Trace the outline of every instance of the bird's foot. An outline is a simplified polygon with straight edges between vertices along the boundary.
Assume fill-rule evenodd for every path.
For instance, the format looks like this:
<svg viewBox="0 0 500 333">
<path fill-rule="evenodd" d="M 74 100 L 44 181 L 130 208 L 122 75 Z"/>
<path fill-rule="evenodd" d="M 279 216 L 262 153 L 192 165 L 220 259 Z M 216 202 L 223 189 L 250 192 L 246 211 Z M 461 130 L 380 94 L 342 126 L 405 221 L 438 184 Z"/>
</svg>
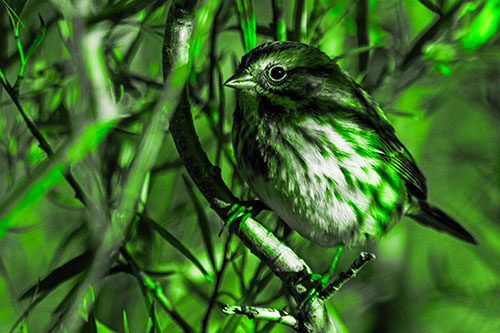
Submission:
<svg viewBox="0 0 500 333">
<path fill-rule="evenodd" d="M 321 274 L 312 274 L 310 277 L 311 288 L 309 288 L 307 296 L 304 299 L 301 304 L 301 307 L 305 305 L 305 304 L 309 304 L 313 302 L 319 295 L 322 290 L 326 287 L 331 278 L 334 274 L 335 268 L 337 264 L 343 249 L 343 245 L 339 245 L 337 249 L 331 265 L 329 269 L 325 273 Z"/>
<path fill-rule="evenodd" d="M 256 200 L 251 200 L 249 201 L 241 201 L 232 205 L 229 209 L 227 213 L 227 220 L 226 225 L 232 232 L 236 228 L 242 223 L 243 223 L 249 218 L 253 216 L 257 216 L 263 209 L 269 209 L 262 201 Z M 236 220 L 239 220 L 239 222 L 235 223 Z"/>
<path fill-rule="evenodd" d="M 319 295 L 322 290 L 326 287 L 331 277 L 331 275 L 327 273 L 322 274 L 312 274 L 310 277 L 310 287 L 307 294 L 300 305 L 302 307 L 307 304 L 311 304 Z"/>
</svg>

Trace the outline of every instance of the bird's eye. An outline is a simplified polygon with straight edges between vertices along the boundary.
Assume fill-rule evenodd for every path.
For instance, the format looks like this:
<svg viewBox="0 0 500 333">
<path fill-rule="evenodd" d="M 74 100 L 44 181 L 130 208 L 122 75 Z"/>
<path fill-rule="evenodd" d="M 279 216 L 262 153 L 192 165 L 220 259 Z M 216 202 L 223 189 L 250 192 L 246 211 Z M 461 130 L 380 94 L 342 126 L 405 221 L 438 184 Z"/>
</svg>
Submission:
<svg viewBox="0 0 500 333">
<path fill-rule="evenodd" d="M 280 66 L 275 66 L 271 68 L 270 69 L 268 73 L 270 78 L 274 81 L 280 81 L 284 79 L 286 75 L 286 72 L 284 68 Z"/>
</svg>

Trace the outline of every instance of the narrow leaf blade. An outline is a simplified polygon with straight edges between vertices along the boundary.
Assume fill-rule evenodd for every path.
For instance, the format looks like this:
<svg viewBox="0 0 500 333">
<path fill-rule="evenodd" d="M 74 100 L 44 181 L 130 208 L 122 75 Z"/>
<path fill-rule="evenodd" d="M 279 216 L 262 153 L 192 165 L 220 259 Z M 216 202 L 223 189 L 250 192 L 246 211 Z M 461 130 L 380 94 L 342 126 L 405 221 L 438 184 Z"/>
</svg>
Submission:
<svg viewBox="0 0 500 333">
<path fill-rule="evenodd" d="M 200 271 L 204 275 L 207 280 L 211 280 L 210 276 L 196 257 L 192 253 L 189 249 L 188 249 L 172 234 L 153 220 L 144 215 L 140 214 L 138 215 L 141 217 L 140 222 L 144 222 L 148 226 L 155 231 L 164 239 L 171 245 L 180 252 L 194 264 Z"/>
</svg>

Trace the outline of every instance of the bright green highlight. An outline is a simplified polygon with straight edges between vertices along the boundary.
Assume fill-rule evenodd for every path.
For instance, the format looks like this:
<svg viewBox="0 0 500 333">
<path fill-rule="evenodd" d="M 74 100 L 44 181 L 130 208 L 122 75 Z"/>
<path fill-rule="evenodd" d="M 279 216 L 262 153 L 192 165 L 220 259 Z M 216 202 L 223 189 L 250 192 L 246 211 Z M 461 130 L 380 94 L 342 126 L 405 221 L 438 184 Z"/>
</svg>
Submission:
<svg viewBox="0 0 500 333">
<path fill-rule="evenodd" d="M 7 10 L 11 23 L 20 59 L 20 65 L 18 73 L 18 78 L 15 85 L 16 89 L 18 89 L 18 85 L 19 79 L 24 76 L 24 72 L 28 59 L 35 49 L 40 45 L 44 38 L 47 30 L 43 20 L 39 14 L 40 22 L 40 29 L 35 38 L 33 42 L 26 53 L 23 48 L 20 36 L 20 24 L 24 29 L 24 24 L 14 10 L 3 0 L 2 1 L 7 9 Z M 5 78 L 2 73 L 2 79 L 5 83 Z"/>
<path fill-rule="evenodd" d="M 143 10 L 139 12 L 137 16 L 137 21 L 140 22 L 144 21 L 144 18 L 145 20 L 147 14 L 146 11 L 147 10 Z"/>
<path fill-rule="evenodd" d="M 133 143 L 128 140 L 125 140 L 122 144 L 118 160 L 118 163 L 121 167 L 125 169 L 129 167 L 131 163 L 136 152 L 136 148 L 133 144 Z"/>
<path fill-rule="evenodd" d="M 481 12 L 473 21 L 467 34 L 462 39 L 462 46 L 468 50 L 474 50 L 483 44 L 489 39 L 495 35 L 498 29 L 500 18 L 500 0 L 488 0 Z"/>
<path fill-rule="evenodd" d="M 130 331 L 128 323 L 127 314 L 125 310 L 122 311 L 123 323 L 124 329 L 124 333 L 129 333 Z"/>
<path fill-rule="evenodd" d="M 457 56 L 457 52 L 454 45 L 450 44 L 440 43 L 433 43 L 425 46 L 424 49 L 425 58 L 430 58 L 438 62 L 449 62 L 455 60 Z"/>
<path fill-rule="evenodd" d="M 4 75 L 2 70 L 1 69 L 0 67 L 0 79 L 4 85 L 6 81 L 6 79 Z"/>
<path fill-rule="evenodd" d="M 146 175 L 143 186 L 141 190 L 141 194 L 139 200 L 137 210 L 141 214 L 144 210 L 145 206 L 147 202 L 149 191 L 151 176 L 151 172 L 148 172 Z"/>
<path fill-rule="evenodd" d="M 333 260 L 328 273 L 330 277 L 334 275 L 335 269 L 340 258 L 340 256 L 343 250 L 343 246 L 341 245 L 342 246 L 338 246 Z"/>
<path fill-rule="evenodd" d="M 442 74 L 446 76 L 449 76 L 451 72 L 451 68 L 447 65 L 443 64 L 439 64 L 438 66 L 439 70 L 441 73 Z"/>
<path fill-rule="evenodd" d="M 58 183 L 62 178 L 66 168 L 79 162 L 91 151 L 96 148 L 98 144 L 115 125 L 117 121 L 108 121 L 106 122 L 89 124 L 75 140 L 64 149 L 54 154 L 52 158 L 40 165 L 32 175 L 26 177 L 5 199 L 0 202 L 0 237 L 4 235 L 6 229 L 22 221 L 25 216 L 41 201 L 47 191 Z"/>
<path fill-rule="evenodd" d="M 147 275 L 143 273 L 140 273 L 144 286 L 148 288 L 151 292 L 153 292 L 156 297 L 160 302 L 166 309 L 171 309 L 172 305 L 170 301 L 167 297 L 159 284 L 160 283 L 157 283 Z"/>
<path fill-rule="evenodd" d="M 72 23 L 66 20 L 61 19 L 57 21 L 57 25 L 63 39 L 66 40 L 72 37 Z"/>
<path fill-rule="evenodd" d="M 164 306 L 168 308 L 171 307 L 171 304 L 169 300 L 166 296 L 163 290 L 158 286 L 155 290 L 155 292 L 156 296 L 161 303 L 165 305 Z"/>
<path fill-rule="evenodd" d="M 64 166 L 61 162 L 51 166 L 49 163 L 45 163 L 35 172 L 33 176 L 29 177 L 19 187 L 14 189 L 9 196 L 0 202 L 0 238 L 4 235 L 7 229 L 23 221 L 37 204 L 43 199 L 45 193 L 63 178 Z"/>
<path fill-rule="evenodd" d="M 211 20 L 214 16 L 215 11 L 219 5 L 219 0 L 214 0 L 205 2 L 203 7 L 198 11 L 196 29 L 193 33 L 192 41 L 190 47 L 190 58 L 192 62 L 197 58 L 206 39 L 210 33 L 210 29 L 213 23 Z"/>
<path fill-rule="evenodd" d="M 25 58 L 23 49 L 19 35 L 19 32 L 17 28 L 14 28 L 16 41 L 20 58 L 21 63 L 19 71 L 19 76 L 22 77 L 24 73 L 24 69 L 26 65 L 26 60 Z"/>
<path fill-rule="evenodd" d="M 156 288 L 156 284 L 153 279 L 152 279 L 147 275 L 143 273 L 141 273 L 141 276 L 143 280 L 144 285 L 148 288 L 148 289 L 153 290 Z"/>
<path fill-rule="evenodd" d="M 12 7 L 4 0 L 2 0 L 2 2 L 6 8 L 10 19 L 13 26 L 18 26 L 20 23 L 23 28 L 24 28 L 24 25 L 22 21 L 18 15 Z"/>
<path fill-rule="evenodd" d="M 276 27 L 277 40 L 282 41 L 286 41 L 287 39 L 287 33 L 286 22 L 285 17 L 278 17 L 276 23 L 275 21 Z M 285 11 L 283 6 L 284 4 L 282 0 L 271 0 L 274 2 L 274 6 L 279 9 L 279 8 L 283 8 L 283 12 Z M 285 13 L 283 13 L 283 16 L 285 16 Z"/>
<path fill-rule="evenodd" d="M 244 224 L 247 219 L 251 218 L 252 214 L 248 212 L 246 213 L 245 213 L 247 209 L 245 206 L 238 204 L 233 204 L 229 211 L 227 215 L 228 216 L 226 226 L 230 227 L 235 220 L 239 218 L 240 218 L 240 220 L 239 225 Z"/>
<path fill-rule="evenodd" d="M 90 152 L 94 151 L 102 140 L 116 124 L 116 120 L 110 120 L 102 122 L 92 123 L 85 128 L 81 133 L 79 138 L 75 142 L 75 143 L 69 146 L 66 153 L 66 161 L 72 165 L 78 163 Z"/>
<path fill-rule="evenodd" d="M 379 193 L 379 198 L 382 204 L 383 205 L 389 208 L 393 208 L 395 203 L 399 198 L 398 194 L 388 183 L 384 183 L 381 188 L 378 189 Z"/>
<path fill-rule="evenodd" d="M 310 289 L 301 306 L 307 303 L 311 302 L 318 297 L 319 292 L 324 288 L 325 288 L 330 280 L 334 275 L 335 269 L 340 258 L 340 256 L 343 250 L 343 246 L 341 245 L 337 247 L 336 252 L 332 261 L 332 263 L 327 271 L 323 274 L 313 274 L 311 277 L 311 281 L 313 284 L 313 288 Z"/>
<path fill-rule="evenodd" d="M 240 22 L 242 32 L 244 41 L 245 51 L 247 52 L 251 50 L 256 47 L 256 22 L 254 12 L 254 7 L 253 0 L 234 0 L 236 4 Z"/>
</svg>

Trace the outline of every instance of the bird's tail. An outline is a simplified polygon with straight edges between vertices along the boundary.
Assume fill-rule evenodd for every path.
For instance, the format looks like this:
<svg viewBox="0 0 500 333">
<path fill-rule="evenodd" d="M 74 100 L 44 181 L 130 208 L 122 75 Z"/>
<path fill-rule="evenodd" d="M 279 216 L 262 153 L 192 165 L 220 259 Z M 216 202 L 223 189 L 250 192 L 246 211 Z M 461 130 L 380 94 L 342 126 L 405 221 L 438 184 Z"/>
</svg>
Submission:
<svg viewBox="0 0 500 333">
<path fill-rule="evenodd" d="M 419 201 L 417 205 L 410 210 L 407 215 L 416 221 L 426 226 L 431 227 L 440 231 L 443 231 L 467 242 L 477 245 L 478 243 L 475 239 L 469 232 L 450 216 L 438 208 L 424 201 Z"/>
</svg>

